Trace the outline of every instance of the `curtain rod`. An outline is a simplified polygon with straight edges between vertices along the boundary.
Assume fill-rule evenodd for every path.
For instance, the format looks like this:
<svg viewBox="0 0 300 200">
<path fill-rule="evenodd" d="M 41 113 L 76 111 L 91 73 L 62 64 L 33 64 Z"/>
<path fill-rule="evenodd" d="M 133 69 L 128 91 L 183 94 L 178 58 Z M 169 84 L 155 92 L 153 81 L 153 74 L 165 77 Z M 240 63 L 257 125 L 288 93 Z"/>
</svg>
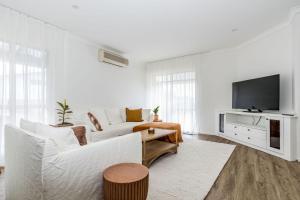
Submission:
<svg viewBox="0 0 300 200">
<path fill-rule="evenodd" d="M 54 24 L 49 22 L 33 16 L 21 11 L 11 7 L 3 4 L 1 2 L 0 5 L 1 6 L 5 8 L 9 9 L 18 13 L 21 14 L 25 15 L 25 16 L 41 22 L 45 24 L 47 24 L 62 30 L 64 31 L 68 31 L 66 29 Z"/>
</svg>

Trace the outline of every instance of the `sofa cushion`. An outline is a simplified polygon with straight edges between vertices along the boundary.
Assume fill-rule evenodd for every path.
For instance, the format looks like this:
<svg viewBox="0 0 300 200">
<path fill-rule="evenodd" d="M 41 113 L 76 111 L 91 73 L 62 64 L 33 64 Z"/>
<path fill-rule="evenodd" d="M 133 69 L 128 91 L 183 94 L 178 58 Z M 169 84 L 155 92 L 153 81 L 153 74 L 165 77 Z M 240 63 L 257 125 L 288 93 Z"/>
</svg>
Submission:
<svg viewBox="0 0 300 200">
<path fill-rule="evenodd" d="M 70 127 L 56 128 L 46 125 L 42 124 L 38 124 L 37 126 L 37 130 L 36 134 L 46 138 L 53 139 L 55 142 L 57 146 L 60 151 L 64 151 L 69 149 L 81 147 L 73 131 Z"/>
<path fill-rule="evenodd" d="M 91 108 L 89 111 L 93 113 L 98 120 L 101 125 L 101 126 L 103 129 L 107 126 L 109 126 L 109 121 L 106 114 L 104 109 L 100 108 Z"/>
<path fill-rule="evenodd" d="M 122 123 L 109 126 L 102 131 L 100 132 L 91 132 L 90 135 L 91 142 L 95 142 L 110 138 L 119 136 L 131 133 L 133 132 L 133 127 L 143 124 L 145 122 L 124 122 L 126 123 Z"/>
<path fill-rule="evenodd" d="M 144 121 L 150 122 L 151 120 L 151 109 L 143 109 L 142 112 L 142 117 Z"/>
<path fill-rule="evenodd" d="M 74 126 L 76 127 L 72 127 L 72 129 L 80 145 L 82 146 L 87 144 L 86 130 L 85 126 Z"/>
<path fill-rule="evenodd" d="M 105 109 L 105 113 L 107 117 L 108 121 L 110 125 L 119 124 L 123 122 L 121 115 L 120 109 Z"/>
<path fill-rule="evenodd" d="M 151 120 L 151 109 L 142 109 L 142 119 L 147 122 L 150 122 Z M 121 108 L 123 109 L 120 109 L 122 121 L 125 122 L 126 122 L 126 108 Z"/>
<path fill-rule="evenodd" d="M 122 122 L 126 122 L 126 108 L 121 108 L 120 110 Z"/>
<path fill-rule="evenodd" d="M 91 122 L 87 114 L 89 112 L 90 112 L 96 117 L 98 121 L 101 125 L 102 130 L 103 129 L 107 126 L 109 125 L 104 109 L 96 108 L 84 108 L 86 109 L 81 108 L 77 108 L 76 110 L 75 108 L 71 117 L 71 122 L 76 125 L 86 125 L 87 131 L 97 131 L 95 127 Z"/>
<path fill-rule="evenodd" d="M 130 109 L 126 108 L 126 122 L 139 122 L 143 121 L 142 116 L 142 109 Z"/>
<path fill-rule="evenodd" d="M 28 131 L 32 133 L 36 133 L 37 129 L 37 125 L 40 123 L 29 121 L 30 120 L 21 119 L 20 122 L 20 128 L 24 130 Z"/>
<path fill-rule="evenodd" d="M 90 120 L 90 121 L 93 125 L 97 131 L 102 131 L 103 129 L 102 130 L 101 125 L 98 120 L 94 115 L 93 113 L 89 112 L 87 114 Z"/>
<path fill-rule="evenodd" d="M 71 116 L 71 120 L 69 121 L 75 125 L 85 125 L 87 130 L 89 131 L 96 130 L 92 123 L 91 123 L 89 118 L 87 114 L 90 110 L 91 109 L 80 109 L 76 108 L 72 110 L 74 111 L 73 112 Z"/>
</svg>

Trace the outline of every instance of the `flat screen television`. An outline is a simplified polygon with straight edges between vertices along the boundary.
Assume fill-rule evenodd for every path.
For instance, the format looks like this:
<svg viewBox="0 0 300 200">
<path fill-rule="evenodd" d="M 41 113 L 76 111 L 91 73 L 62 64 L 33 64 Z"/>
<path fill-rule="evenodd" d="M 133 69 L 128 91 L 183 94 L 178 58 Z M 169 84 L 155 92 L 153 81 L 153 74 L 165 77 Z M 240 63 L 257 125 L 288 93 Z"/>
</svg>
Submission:
<svg viewBox="0 0 300 200">
<path fill-rule="evenodd" d="M 256 109 L 260 111 L 265 110 L 279 110 L 280 96 L 280 74 L 254 79 L 237 82 L 232 83 L 232 107 L 235 109 L 248 109 L 249 112 L 253 109 Z"/>
</svg>

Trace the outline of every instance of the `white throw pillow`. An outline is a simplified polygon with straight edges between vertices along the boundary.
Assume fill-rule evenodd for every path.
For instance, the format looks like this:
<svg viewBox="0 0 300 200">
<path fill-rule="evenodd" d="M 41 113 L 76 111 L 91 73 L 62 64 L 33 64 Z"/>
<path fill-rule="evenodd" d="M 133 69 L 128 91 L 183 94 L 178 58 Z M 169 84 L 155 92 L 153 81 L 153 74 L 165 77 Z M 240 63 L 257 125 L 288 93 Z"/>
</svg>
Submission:
<svg viewBox="0 0 300 200">
<path fill-rule="evenodd" d="M 122 108 L 121 110 L 120 108 L 121 118 L 123 122 L 126 122 L 127 117 L 126 114 L 126 108 Z"/>
<path fill-rule="evenodd" d="M 90 110 L 90 111 L 97 119 L 103 129 L 109 125 L 109 122 L 106 114 L 104 110 L 105 109 L 99 108 L 93 108 L 91 109 Z"/>
<path fill-rule="evenodd" d="M 70 122 L 77 125 L 78 124 L 82 124 L 86 122 L 85 120 L 87 120 L 84 117 L 87 113 L 89 110 L 90 109 L 73 109 L 73 112 L 71 116 Z"/>
<path fill-rule="evenodd" d="M 89 109 L 75 109 L 75 111 L 73 111 L 71 122 L 76 125 L 86 125 L 86 128 L 90 131 L 97 131 L 95 127 L 88 117 L 88 112 L 92 113 L 97 119 L 100 124 L 102 129 L 105 129 L 105 127 L 109 126 L 109 123 L 106 115 L 104 111 L 104 109 L 98 108 L 91 108 L 93 109 L 87 108 Z"/>
<path fill-rule="evenodd" d="M 150 122 L 151 120 L 151 109 L 143 109 L 142 112 L 142 119 L 147 122 Z"/>
<path fill-rule="evenodd" d="M 105 109 L 105 113 L 107 117 L 108 121 L 110 125 L 119 124 L 121 124 L 123 121 L 121 115 L 120 109 Z"/>
<path fill-rule="evenodd" d="M 42 124 L 38 124 L 37 126 L 36 133 L 37 134 L 41 136 L 46 138 L 53 139 L 57 145 L 60 151 L 64 151 L 66 150 L 75 148 L 80 147 L 80 145 L 73 131 L 70 127 L 67 127 L 57 128 Z"/>
<path fill-rule="evenodd" d="M 37 129 L 37 125 L 40 123 L 29 121 L 30 120 L 21 119 L 20 122 L 20 128 L 24 130 L 28 131 L 32 133 L 36 133 Z"/>
<path fill-rule="evenodd" d="M 82 115 L 82 121 L 83 123 L 89 131 L 97 131 L 95 126 L 93 124 L 88 116 L 88 112 L 87 112 L 83 114 Z M 76 125 L 78 125 L 77 123 Z"/>
</svg>

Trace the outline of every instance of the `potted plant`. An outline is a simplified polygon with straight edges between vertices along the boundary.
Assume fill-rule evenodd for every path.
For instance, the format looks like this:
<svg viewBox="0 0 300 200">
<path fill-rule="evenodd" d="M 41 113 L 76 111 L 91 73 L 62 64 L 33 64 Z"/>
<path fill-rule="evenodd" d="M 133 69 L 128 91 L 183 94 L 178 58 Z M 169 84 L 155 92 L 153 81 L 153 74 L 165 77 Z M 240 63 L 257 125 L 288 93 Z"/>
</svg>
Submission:
<svg viewBox="0 0 300 200">
<path fill-rule="evenodd" d="M 159 115 L 158 114 L 160 106 L 158 106 L 153 109 L 154 117 L 154 121 L 158 121 L 159 119 Z"/>
<path fill-rule="evenodd" d="M 59 108 L 55 110 L 57 110 L 58 118 L 61 123 L 57 125 L 62 126 L 71 126 L 74 124 L 66 122 L 66 120 L 71 119 L 67 116 L 72 113 L 73 113 L 70 109 L 69 105 L 68 105 L 66 100 L 62 101 L 64 102 L 57 102 L 57 103 L 59 107 Z"/>
</svg>

